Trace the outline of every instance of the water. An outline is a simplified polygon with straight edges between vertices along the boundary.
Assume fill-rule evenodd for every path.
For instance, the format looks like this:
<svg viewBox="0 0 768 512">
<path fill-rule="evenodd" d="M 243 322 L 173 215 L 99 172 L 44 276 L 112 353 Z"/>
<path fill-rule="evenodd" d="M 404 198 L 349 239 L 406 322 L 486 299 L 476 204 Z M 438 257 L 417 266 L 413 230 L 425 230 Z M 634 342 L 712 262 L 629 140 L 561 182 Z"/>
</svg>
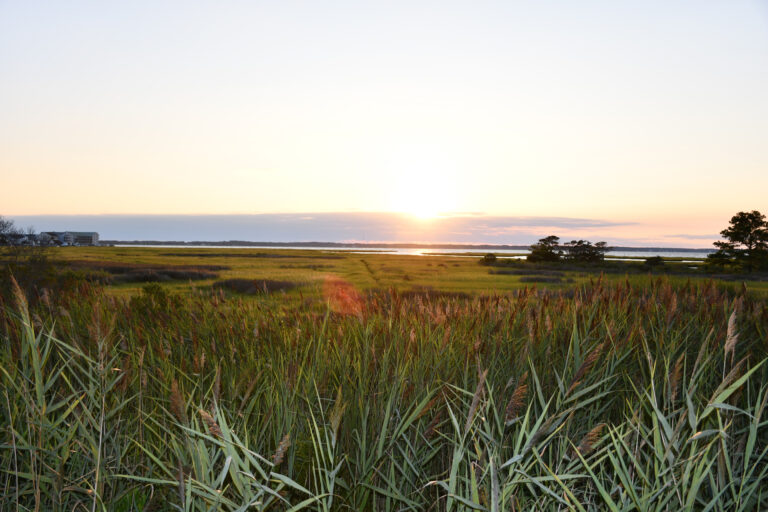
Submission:
<svg viewBox="0 0 768 512">
<path fill-rule="evenodd" d="M 452 248 L 448 249 L 440 248 L 379 248 L 369 247 L 363 248 L 323 246 L 295 246 L 289 245 L 269 246 L 187 245 L 143 245 L 121 244 L 116 247 L 184 248 L 207 249 L 275 249 L 312 250 L 338 252 L 346 252 L 358 254 L 383 254 L 424 256 L 446 254 L 460 255 L 464 257 L 474 257 L 491 252 L 502 258 L 511 258 L 522 259 L 531 251 L 523 249 L 462 249 Z M 707 250 L 691 251 L 660 250 L 656 251 L 626 251 L 610 251 L 606 255 L 619 259 L 645 258 L 655 256 L 660 256 L 670 258 L 683 258 L 687 262 L 696 262 L 700 259 L 706 258 L 712 251 Z"/>
</svg>

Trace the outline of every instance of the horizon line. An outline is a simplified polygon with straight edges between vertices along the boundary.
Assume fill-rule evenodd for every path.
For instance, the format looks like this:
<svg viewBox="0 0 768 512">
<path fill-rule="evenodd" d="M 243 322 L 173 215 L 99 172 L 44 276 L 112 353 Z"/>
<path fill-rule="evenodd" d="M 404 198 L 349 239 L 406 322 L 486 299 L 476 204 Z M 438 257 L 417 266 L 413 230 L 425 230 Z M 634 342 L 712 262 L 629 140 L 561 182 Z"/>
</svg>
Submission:
<svg viewBox="0 0 768 512">
<path fill-rule="evenodd" d="M 352 241 L 334 242 L 314 240 L 310 241 L 298 241 L 284 242 L 240 240 L 236 239 L 212 241 L 198 240 L 164 240 L 138 239 L 130 240 L 104 239 L 101 243 L 107 243 L 133 245 L 148 245 L 152 244 L 163 245 L 176 245 L 180 246 L 187 245 L 213 246 L 220 244 L 234 244 L 241 243 L 256 247 L 261 245 L 282 247 L 295 246 L 322 246 L 337 247 L 354 246 L 377 247 L 391 247 L 428 248 L 432 247 L 455 248 L 500 248 L 523 249 L 530 248 L 531 244 L 510 244 L 445 242 L 383 241 Z M 716 251 L 711 248 L 699 248 L 671 247 L 654 245 L 646 246 L 608 245 L 609 250 L 620 249 L 656 250 L 701 251 Z"/>
</svg>

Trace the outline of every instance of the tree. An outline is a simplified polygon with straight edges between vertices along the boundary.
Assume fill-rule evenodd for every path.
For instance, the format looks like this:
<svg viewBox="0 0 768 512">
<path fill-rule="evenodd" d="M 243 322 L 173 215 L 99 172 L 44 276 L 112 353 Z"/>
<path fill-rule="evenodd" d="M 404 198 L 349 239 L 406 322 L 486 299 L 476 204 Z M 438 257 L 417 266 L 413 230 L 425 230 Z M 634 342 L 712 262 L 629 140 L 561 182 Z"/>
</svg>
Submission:
<svg viewBox="0 0 768 512">
<path fill-rule="evenodd" d="M 530 253 L 526 259 L 530 262 L 555 262 L 560 261 L 562 254 L 559 244 L 559 237 L 551 235 L 539 240 L 538 243 L 530 246 Z"/>
<path fill-rule="evenodd" d="M 593 245 L 591 242 L 584 240 L 572 240 L 571 242 L 564 244 L 566 252 L 566 259 L 570 261 L 591 263 L 604 261 L 604 253 L 608 250 L 606 242 L 601 241 Z"/>
<path fill-rule="evenodd" d="M 718 261 L 737 265 L 748 271 L 768 266 L 768 223 L 765 216 L 756 210 L 749 212 L 740 212 L 731 218 L 729 227 L 721 231 L 721 236 L 727 240 L 713 243 L 719 250 L 710 257 L 713 262 Z"/>
<path fill-rule="evenodd" d="M 14 225 L 13 221 L 4 218 L 0 215 L 0 245 L 11 245 L 14 239 L 20 232 Z"/>
<path fill-rule="evenodd" d="M 18 262 L 40 256 L 40 252 L 37 246 L 38 238 L 31 226 L 25 230 L 18 228 L 12 220 L 6 219 L 0 216 L 0 246 L 4 246 L 8 249 L 2 251 L 6 263 L 11 262 Z"/>
<path fill-rule="evenodd" d="M 8 297 L 12 292 L 14 279 L 24 291 L 28 298 L 35 298 L 45 288 L 51 289 L 62 288 L 67 280 L 67 276 L 61 273 L 54 263 L 48 257 L 47 248 L 38 244 L 38 239 L 33 228 L 21 229 L 16 226 L 13 221 L 0 217 L 0 296 Z"/>
</svg>

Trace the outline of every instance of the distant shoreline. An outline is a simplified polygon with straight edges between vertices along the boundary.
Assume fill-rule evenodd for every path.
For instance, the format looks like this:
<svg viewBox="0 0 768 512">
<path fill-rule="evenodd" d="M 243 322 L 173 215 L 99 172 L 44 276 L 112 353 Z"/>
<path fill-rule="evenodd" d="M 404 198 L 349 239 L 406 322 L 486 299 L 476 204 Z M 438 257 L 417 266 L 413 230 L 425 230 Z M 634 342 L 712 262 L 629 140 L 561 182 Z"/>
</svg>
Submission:
<svg viewBox="0 0 768 512">
<path fill-rule="evenodd" d="M 490 251 L 499 250 L 528 250 L 531 245 L 465 244 L 396 243 L 352 243 L 330 242 L 256 242 L 235 240 L 225 241 L 192 241 L 122 240 L 101 240 L 100 245 L 145 246 L 158 246 L 199 247 L 203 246 L 228 247 L 246 247 L 279 248 L 300 247 L 315 248 L 319 247 L 363 249 L 431 249 L 486 250 Z M 710 248 L 639 247 L 619 246 L 610 246 L 609 251 L 664 252 L 716 252 Z"/>
</svg>

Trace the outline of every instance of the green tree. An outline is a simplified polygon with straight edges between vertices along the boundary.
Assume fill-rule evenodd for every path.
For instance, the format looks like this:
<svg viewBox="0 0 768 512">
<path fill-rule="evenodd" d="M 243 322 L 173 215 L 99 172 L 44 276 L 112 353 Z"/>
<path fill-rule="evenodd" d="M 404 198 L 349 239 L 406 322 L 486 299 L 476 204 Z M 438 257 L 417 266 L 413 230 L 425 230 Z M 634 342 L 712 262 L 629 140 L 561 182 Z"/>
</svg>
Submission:
<svg viewBox="0 0 768 512">
<path fill-rule="evenodd" d="M 584 240 L 572 240 L 571 242 L 564 244 L 566 254 L 565 258 L 570 261 L 591 263 L 603 261 L 605 252 L 608 250 L 606 242 L 601 241 L 593 245 L 591 242 Z"/>
<path fill-rule="evenodd" d="M 538 243 L 530 246 L 531 253 L 527 256 L 527 261 L 532 262 L 555 262 L 560 261 L 562 254 L 559 244 L 559 237 L 551 235 L 539 240 Z"/>
<path fill-rule="evenodd" d="M 725 262 L 736 265 L 747 271 L 768 267 L 768 223 L 765 216 L 756 210 L 749 212 L 740 212 L 731 218 L 729 226 L 720 232 L 725 241 L 720 241 L 713 243 L 719 250 L 710 257 L 713 262 Z"/>
</svg>

